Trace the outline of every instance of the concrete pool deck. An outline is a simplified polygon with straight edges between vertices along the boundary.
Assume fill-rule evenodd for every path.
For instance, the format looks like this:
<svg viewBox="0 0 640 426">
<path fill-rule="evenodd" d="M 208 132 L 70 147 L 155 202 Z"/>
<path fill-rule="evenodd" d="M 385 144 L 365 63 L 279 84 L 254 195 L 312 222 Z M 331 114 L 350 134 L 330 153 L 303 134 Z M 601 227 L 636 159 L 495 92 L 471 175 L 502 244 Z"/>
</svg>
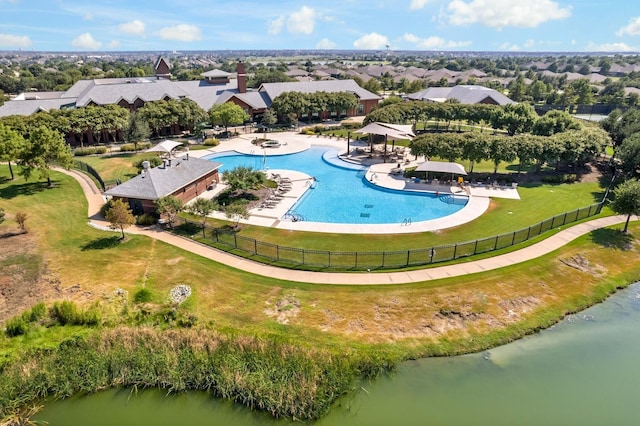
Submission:
<svg viewBox="0 0 640 426">
<path fill-rule="evenodd" d="M 456 213 L 437 219 L 415 222 L 409 220 L 403 223 L 391 224 L 342 224 L 301 221 L 285 215 L 306 191 L 312 182 L 312 177 L 303 173 L 289 170 L 268 170 L 268 174 L 278 174 L 292 181 L 291 190 L 276 204 L 267 208 L 256 208 L 249 211 L 250 217 L 240 223 L 297 231 L 336 233 L 381 234 L 396 234 L 425 232 L 458 226 L 476 219 L 486 212 L 490 204 L 490 198 L 502 198 L 519 199 L 517 188 L 486 185 L 467 185 L 463 188 L 435 182 L 426 183 L 404 178 L 401 171 L 408 167 L 414 167 L 425 161 L 424 157 L 416 157 L 403 156 L 398 169 L 398 157 L 385 161 L 381 153 L 371 155 L 367 150 L 367 144 L 359 141 L 350 141 L 347 154 L 347 141 L 342 138 L 300 134 L 296 132 L 267 133 L 266 137 L 280 142 L 281 146 L 264 148 L 251 142 L 264 134 L 247 134 L 221 141 L 220 145 L 204 150 L 190 151 L 190 155 L 202 158 L 217 153 L 234 151 L 241 154 L 270 156 L 291 154 L 303 151 L 314 145 L 331 147 L 339 151 L 339 157 L 345 161 L 367 168 L 366 177 L 372 184 L 387 189 L 457 195 L 470 198 L 467 205 Z M 218 184 L 213 190 L 205 192 L 199 196 L 211 198 L 227 187 Z M 213 213 L 212 217 L 227 220 L 223 213 Z"/>
</svg>

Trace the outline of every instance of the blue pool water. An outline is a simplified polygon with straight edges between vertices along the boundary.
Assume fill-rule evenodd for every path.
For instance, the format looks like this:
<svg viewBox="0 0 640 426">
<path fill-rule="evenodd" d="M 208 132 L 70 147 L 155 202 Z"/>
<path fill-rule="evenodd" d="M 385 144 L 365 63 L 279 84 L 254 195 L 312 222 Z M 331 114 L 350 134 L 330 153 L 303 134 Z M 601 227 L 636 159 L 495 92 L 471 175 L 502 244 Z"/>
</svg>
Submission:
<svg viewBox="0 0 640 426">
<path fill-rule="evenodd" d="M 258 170 L 267 169 L 280 169 L 293 170 L 305 173 L 316 178 L 316 187 L 309 190 L 290 211 L 303 217 L 304 221 L 355 224 L 374 224 L 401 223 L 408 219 L 412 222 L 424 221 L 443 217 L 459 211 L 466 203 L 466 197 L 459 197 L 453 200 L 446 196 L 437 197 L 432 193 L 398 191 L 385 189 L 373 186 L 364 179 L 366 169 L 361 166 L 348 163 L 337 158 L 338 150 L 325 147 L 313 147 L 300 153 L 274 156 L 251 155 L 224 153 L 212 155 L 206 158 L 222 163 L 221 172 L 240 166 L 250 166 Z"/>
</svg>

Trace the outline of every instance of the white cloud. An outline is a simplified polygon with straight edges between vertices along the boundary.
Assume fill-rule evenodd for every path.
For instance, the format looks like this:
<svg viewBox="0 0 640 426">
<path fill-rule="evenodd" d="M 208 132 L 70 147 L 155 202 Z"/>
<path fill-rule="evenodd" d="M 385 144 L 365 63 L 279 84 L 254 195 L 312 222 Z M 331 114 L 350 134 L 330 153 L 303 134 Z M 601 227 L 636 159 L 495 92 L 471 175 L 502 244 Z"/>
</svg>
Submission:
<svg viewBox="0 0 640 426">
<path fill-rule="evenodd" d="M 73 48 L 79 49 L 96 50 L 100 48 L 102 44 L 101 42 L 95 40 L 92 35 L 88 31 L 78 36 L 72 40 L 71 44 Z"/>
<path fill-rule="evenodd" d="M 183 24 L 173 26 L 161 28 L 158 32 L 159 37 L 165 40 L 172 40 L 185 42 L 189 42 L 199 40 L 202 38 L 200 28 L 194 25 Z"/>
<path fill-rule="evenodd" d="M 93 13 L 89 12 L 86 12 L 82 19 L 86 21 L 92 21 L 94 17 Z"/>
<path fill-rule="evenodd" d="M 409 33 L 405 33 L 403 36 L 403 39 L 408 42 L 416 45 L 417 48 L 428 50 L 435 49 L 455 48 L 467 46 L 471 44 L 471 41 L 458 42 L 454 41 L 448 41 L 440 37 L 434 36 L 429 37 L 425 38 L 421 38 L 413 34 Z"/>
<path fill-rule="evenodd" d="M 551 20 L 565 19 L 571 15 L 571 7 L 561 8 L 555 1 L 549 0 L 473 0 L 469 1 L 459 0 L 452 0 L 448 7 L 450 13 L 449 22 L 454 25 L 465 25 L 478 23 L 490 27 L 500 29 L 506 27 L 521 27 L 532 28 Z"/>
<path fill-rule="evenodd" d="M 502 44 L 498 47 L 499 52 L 500 51 L 518 51 L 521 49 L 520 48 L 517 44 L 513 44 L 506 42 Z"/>
<path fill-rule="evenodd" d="M 30 47 L 32 43 L 28 36 L 21 36 L 9 34 L 4 34 L 0 33 L 0 47 L 25 48 Z"/>
<path fill-rule="evenodd" d="M 324 38 L 318 42 L 316 46 L 317 49 L 327 50 L 331 50 L 336 48 L 336 44 L 328 39 Z"/>
<path fill-rule="evenodd" d="M 111 40 L 113 41 L 109 42 L 108 47 L 112 49 L 119 48 L 121 45 L 120 41 L 116 40 Z"/>
<path fill-rule="evenodd" d="M 118 28 L 121 32 L 128 34 L 135 35 L 144 35 L 145 31 L 145 25 L 143 21 L 137 20 L 132 20 L 134 21 L 127 22 L 119 25 Z"/>
<path fill-rule="evenodd" d="M 640 17 L 636 17 L 631 19 L 628 25 L 622 28 L 618 31 L 616 33 L 617 36 L 629 35 L 634 36 L 640 35 Z"/>
<path fill-rule="evenodd" d="M 531 39 L 529 39 L 524 43 L 524 47 L 527 48 L 532 48 L 535 44 L 535 40 Z"/>
<path fill-rule="evenodd" d="M 381 49 L 387 46 L 389 42 L 387 37 L 374 32 L 363 36 L 359 39 L 354 42 L 354 46 L 359 49 L 371 50 L 372 49 Z"/>
<path fill-rule="evenodd" d="M 431 0 L 412 0 L 409 7 L 410 10 L 416 10 L 424 8 L 424 6 Z"/>
<path fill-rule="evenodd" d="M 281 32 L 284 25 L 285 20 L 284 16 L 281 16 L 276 19 L 268 21 L 268 34 L 273 35 L 279 34 Z"/>
<path fill-rule="evenodd" d="M 287 21 L 287 29 L 290 33 L 297 34 L 310 34 L 313 32 L 315 24 L 315 20 L 317 16 L 315 10 L 304 5 L 299 11 L 291 13 Z"/>
<path fill-rule="evenodd" d="M 598 44 L 590 42 L 587 47 L 587 51 L 592 51 L 615 52 L 620 52 L 635 51 L 638 50 L 630 46 L 625 43 L 608 43 Z"/>
</svg>

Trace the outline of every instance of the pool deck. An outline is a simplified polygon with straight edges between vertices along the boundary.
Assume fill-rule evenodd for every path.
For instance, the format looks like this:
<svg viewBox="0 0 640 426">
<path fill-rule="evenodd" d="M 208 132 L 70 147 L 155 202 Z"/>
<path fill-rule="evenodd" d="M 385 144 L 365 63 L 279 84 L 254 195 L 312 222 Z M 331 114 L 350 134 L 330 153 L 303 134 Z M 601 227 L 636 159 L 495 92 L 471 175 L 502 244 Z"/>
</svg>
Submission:
<svg viewBox="0 0 640 426">
<path fill-rule="evenodd" d="M 482 215 L 489 207 L 491 198 L 501 198 L 520 199 L 517 188 L 488 185 L 473 185 L 466 183 L 461 187 L 443 182 L 433 181 L 427 182 L 403 178 L 403 170 L 408 167 L 414 167 L 425 161 L 424 157 L 412 157 L 400 152 L 402 148 L 392 152 L 390 145 L 386 156 L 381 152 L 369 153 L 366 143 L 350 141 L 347 154 L 347 140 L 338 138 L 305 135 L 295 132 L 268 133 L 267 138 L 279 141 L 282 146 L 264 148 L 250 142 L 257 137 L 265 137 L 261 134 L 248 134 L 222 141 L 219 146 L 204 150 L 190 151 L 190 156 L 203 157 L 216 153 L 234 151 L 242 154 L 271 156 L 290 154 L 303 151 L 314 145 L 327 146 L 338 149 L 340 158 L 348 162 L 368 167 L 366 174 L 367 180 L 374 185 L 389 189 L 459 195 L 470 198 L 467 205 L 459 211 L 446 217 L 425 221 L 396 224 L 340 224 L 299 221 L 284 216 L 313 183 L 313 177 L 296 171 L 286 170 L 268 170 L 267 174 L 272 177 L 276 174 L 291 181 L 290 188 L 278 201 L 269 205 L 249 210 L 250 218 L 241 223 L 298 231 L 335 233 L 384 234 L 392 233 L 396 234 L 424 232 L 453 227 L 472 221 Z M 213 189 L 202 193 L 199 197 L 211 198 L 226 189 L 226 185 L 220 183 Z M 227 220 L 223 213 L 213 213 L 212 217 Z"/>
</svg>

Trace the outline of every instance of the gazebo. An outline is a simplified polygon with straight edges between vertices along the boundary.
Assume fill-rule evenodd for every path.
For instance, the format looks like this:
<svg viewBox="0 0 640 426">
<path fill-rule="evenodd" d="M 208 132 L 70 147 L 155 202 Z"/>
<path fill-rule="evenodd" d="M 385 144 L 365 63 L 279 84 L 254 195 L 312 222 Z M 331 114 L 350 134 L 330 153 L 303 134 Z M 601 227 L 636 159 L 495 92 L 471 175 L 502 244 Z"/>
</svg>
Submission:
<svg viewBox="0 0 640 426">
<path fill-rule="evenodd" d="M 377 122 L 373 122 L 356 131 L 356 133 L 381 135 L 385 137 L 385 154 L 384 158 L 386 163 L 387 142 L 390 137 L 395 145 L 396 139 L 411 139 L 416 136 L 413 132 L 411 125 L 401 125 Z"/>
</svg>

